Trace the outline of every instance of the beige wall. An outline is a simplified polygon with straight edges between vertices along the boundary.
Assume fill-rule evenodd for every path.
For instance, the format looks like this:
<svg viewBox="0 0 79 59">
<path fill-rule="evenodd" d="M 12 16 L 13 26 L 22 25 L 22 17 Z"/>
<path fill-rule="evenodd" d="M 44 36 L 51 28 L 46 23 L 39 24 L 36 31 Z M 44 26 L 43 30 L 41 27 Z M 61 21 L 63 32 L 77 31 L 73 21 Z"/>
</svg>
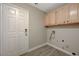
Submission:
<svg viewBox="0 0 79 59">
<path fill-rule="evenodd" d="M 46 42 L 46 31 L 44 27 L 44 22 L 43 24 L 44 18 L 43 20 L 45 13 L 41 11 L 34 7 L 30 6 L 26 4 L 16 4 L 16 5 L 26 8 L 28 11 L 29 9 L 29 19 L 30 25 L 29 23 L 30 27 L 30 31 L 29 35 L 30 33 L 29 41 L 30 45 L 29 43 L 29 48 L 32 48 L 42 44 Z"/>
<path fill-rule="evenodd" d="M 74 52 L 79 55 L 79 45 L 78 47 L 79 43 L 79 25 L 68 25 L 66 26 L 56 26 L 51 28 L 47 28 L 47 41 L 53 45 L 54 45 L 67 51 L 71 53 Z M 53 39 L 53 36 L 51 40 L 49 40 L 49 38 L 52 30 L 53 31 L 54 30 L 55 32 L 55 39 Z M 64 40 L 64 42 L 61 41 Z"/>
</svg>

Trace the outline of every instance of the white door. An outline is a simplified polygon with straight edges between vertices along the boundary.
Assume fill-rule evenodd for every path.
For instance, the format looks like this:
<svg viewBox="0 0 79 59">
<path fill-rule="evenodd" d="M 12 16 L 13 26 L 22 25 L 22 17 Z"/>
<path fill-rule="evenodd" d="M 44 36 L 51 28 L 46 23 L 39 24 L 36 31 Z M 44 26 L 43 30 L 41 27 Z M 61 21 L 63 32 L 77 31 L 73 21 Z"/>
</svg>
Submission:
<svg viewBox="0 0 79 59">
<path fill-rule="evenodd" d="M 16 14 L 18 14 L 17 19 L 18 17 L 17 23 L 18 21 L 18 42 L 19 40 L 18 45 L 18 54 L 20 55 L 27 52 L 28 46 L 28 35 L 27 37 L 28 33 L 28 12 L 26 10 L 22 9 L 18 9 L 18 13 Z"/>
<path fill-rule="evenodd" d="M 2 44 L 2 55 L 17 55 L 16 51 L 17 53 L 17 30 L 16 23 L 17 25 L 16 20 L 17 20 L 16 17 L 16 11 L 18 11 L 14 8 L 10 6 L 3 5 L 2 8 L 3 8 L 2 11 L 3 15 L 2 13 L 2 25 L 3 29 L 2 27 L 3 31 L 2 29 L 3 34 L 1 35 L 3 35 Z"/>
<path fill-rule="evenodd" d="M 2 48 L 2 55 L 19 55 L 27 51 L 28 47 L 28 38 L 27 37 L 29 36 L 25 36 L 25 29 L 27 29 L 27 23 L 26 25 L 27 17 L 26 12 L 22 10 L 20 10 L 17 8 L 11 7 L 13 6 L 3 5 L 3 20 L 2 18 L 3 22 L 3 25 L 2 23 L 3 29 L 2 33 L 3 32 Z"/>
</svg>

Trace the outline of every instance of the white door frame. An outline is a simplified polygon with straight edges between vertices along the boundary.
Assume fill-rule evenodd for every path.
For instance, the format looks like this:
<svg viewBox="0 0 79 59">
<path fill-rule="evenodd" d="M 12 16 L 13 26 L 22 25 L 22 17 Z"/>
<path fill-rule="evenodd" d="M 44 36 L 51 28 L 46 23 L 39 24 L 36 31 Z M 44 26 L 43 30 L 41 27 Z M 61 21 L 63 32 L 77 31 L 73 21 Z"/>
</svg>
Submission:
<svg viewBox="0 0 79 59">
<path fill-rule="evenodd" d="M 27 43 L 28 45 L 27 45 L 27 51 L 26 52 L 28 52 L 29 49 L 29 11 L 26 9 L 24 8 L 23 9 L 25 9 L 27 13 L 27 16 L 26 17 L 27 17 L 27 23 L 28 23 L 28 27 L 27 28 L 28 30 L 27 30 L 27 34 L 28 36 L 27 37 L 28 39 L 27 39 L 28 43 Z M 22 8 L 22 7 L 17 6 L 13 4 L 2 4 L 1 7 L 2 7 L 2 5 L 8 5 L 14 7 L 14 8 Z M 0 27 L 1 30 L 3 29 L 2 26 Z M 2 38 L 1 38 L 1 42 L 2 42 Z M 2 18 L 1 18 L 1 21 L 2 21 Z M 2 22 L 1 25 L 3 25 Z M 1 46 L 2 46 L 2 43 L 1 43 Z M 2 11 L 2 8 L 1 8 Z M 1 17 L 2 17 L 2 16 Z M 2 33 L 1 33 L 2 34 Z M 2 36 L 1 36 L 2 37 Z"/>
</svg>

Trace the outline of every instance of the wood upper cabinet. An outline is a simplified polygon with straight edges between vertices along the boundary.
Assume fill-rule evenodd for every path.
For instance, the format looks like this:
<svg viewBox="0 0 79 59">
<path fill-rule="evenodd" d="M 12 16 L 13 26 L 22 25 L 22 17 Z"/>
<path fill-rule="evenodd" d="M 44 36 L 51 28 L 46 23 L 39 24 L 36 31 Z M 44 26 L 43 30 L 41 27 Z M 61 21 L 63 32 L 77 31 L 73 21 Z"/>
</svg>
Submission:
<svg viewBox="0 0 79 59">
<path fill-rule="evenodd" d="M 79 4 L 77 4 L 78 6 L 78 17 L 77 21 L 79 22 Z"/>
<path fill-rule="evenodd" d="M 70 23 L 69 20 L 69 6 L 68 5 L 64 5 L 62 8 L 62 15 L 63 23 L 61 24 L 66 24 Z"/>
<path fill-rule="evenodd" d="M 78 4 L 74 3 L 70 3 L 72 4 L 68 4 L 69 8 L 69 14 L 70 20 L 68 20 L 72 23 L 74 23 L 78 22 Z"/>
<path fill-rule="evenodd" d="M 62 6 L 62 7 L 57 9 L 56 12 L 56 24 L 67 24 L 67 20 L 69 20 L 69 13 L 68 15 L 69 12 L 68 7 L 69 9 L 68 5 L 66 5 Z"/>
<path fill-rule="evenodd" d="M 50 26 L 55 25 L 55 11 L 51 12 L 50 12 L 46 15 L 45 20 L 45 26 Z"/>
<path fill-rule="evenodd" d="M 46 25 L 50 26 L 53 25 L 67 24 L 70 24 L 79 23 L 79 4 L 77 3 L 69 3 L 71 4 L 67 4 L 61 7 L 60 7 L 53 11 L 49 13 L 48 14 L 46 20 Z M 48 20 L 47 21 L 47 19 L 48 19 Z"/>
<path fill-rule="evenodd" d="M 49 13 L 50 17 L 49 15 L 49 21 L 50 25 L 55 25 L 55 11 L 53 11 Z"/>
<path fill-rule="evenodd" d="M 45 25 L 45 26 L 49 26 L 50 25 L 49 22 L 49 14 L 46 14 L 45 19 L 45 23 L 44 21 Z"/>
<path fill-rule="evenodd" d="M 56 11 L 56 22 L 57 26 L 58 24 L 62 24 L 63 21 L 62 16 L 62 8 L 58 8 Z"/>
<path fill-rule="evenodd" d="M 72 4 L 67 4 L 61 7 L 56 10 L 56 24 L 67 24 L 78 23 L 79 22 L 78 17 L 79 19 L 79 4 L 78 4 L 70 3 Z"/>
</svg>

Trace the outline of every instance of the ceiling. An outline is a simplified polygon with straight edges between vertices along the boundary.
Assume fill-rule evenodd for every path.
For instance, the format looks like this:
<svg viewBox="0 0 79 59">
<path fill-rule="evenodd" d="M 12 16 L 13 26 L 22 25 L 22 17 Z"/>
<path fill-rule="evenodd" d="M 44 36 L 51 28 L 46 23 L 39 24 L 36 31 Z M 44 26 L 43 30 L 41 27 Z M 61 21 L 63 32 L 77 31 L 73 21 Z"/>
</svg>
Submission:
<svg viewBox="0 0 79 59">
<path fill-rule="evenodd" d="M 37 4 L 33 3 L 29 3 L 29 5 L 31 5 L 45 12 L 47 12 L 52 9 L 54 9 L 60 6 L 64 5 L 64 3 L 35 3 Z"/>
</svg>

